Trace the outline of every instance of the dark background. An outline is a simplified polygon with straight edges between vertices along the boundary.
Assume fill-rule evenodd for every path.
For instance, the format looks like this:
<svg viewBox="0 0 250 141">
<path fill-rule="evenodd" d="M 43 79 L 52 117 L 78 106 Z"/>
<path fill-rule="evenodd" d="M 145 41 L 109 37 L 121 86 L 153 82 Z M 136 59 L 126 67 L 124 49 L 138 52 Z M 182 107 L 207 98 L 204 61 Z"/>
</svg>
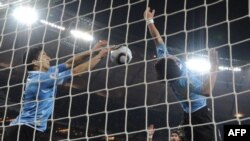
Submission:
<svg viewBox="0 0 250 141">
<path fill-rule="evenodd" d="M 74 139 L 83 140 L 87 137 L 91 140 L 104 140 L 105 134 L 115 135 L 116 140 L 146 140 L 146 129 L 149 124 L 154 124 L 156 129 L 154 139 L 161 141 L 168 140 L 170 130 L 178 127 L 181 122 L 182 111 L 170 88 L 163 85 L 155 79 L 155 72 L 153 68 L 155 60 L 155 50 L 153 42 L 149 34 L 143 18 L 143 13 L 147 5 L 156 10 L 155 22 L 171 53 L 180 57 L 193 53 L 201 55 L 207 54 L 207 49 L 216 48 L 220 58 L 219 62 L 221 66 L 241 67 L 242 72 L 224 71 L 218 71 L 218 77 L 212 97 L 208 97 L 208 104 L 212 107 L 214 123 L 223 134 L 223 124 L 250 124 L 249 95 L 250 88 L 249 83 L 250 41 L 249 0 L 241 0 L 152 0 L 148 1 L 142 0 L 86 0 L 82 1 L 70 0 L 49 0 L 23 1 L 25 5 L 35 6 L 39 14 L 39 19 L 44 19 L 67 28 L 64 32 L 42 24 L 38 22 L 30 27 L 19 24 L 10 13 L 20 4 L 15 1 L 2 1 L 6 4 L 10 3 L 7 7 L 0 7 L 0 107 L 2 127 L 8 125 L 9 121 L 17 116 L 19 111 L 22 93 L 25 82 L 25 67 L 22 63 L 22 54 L 30 47 L 40 45 L 44 46 L 45 51 L 53 58 L 52 64 L 61 63 L 76 53 L 90 49 L 98 40 L 105 39 L 111 44 L 125 44 L 132 50 L 133 56 L 132 62 L 128 65 L 116 65 L 106 58 L 93 71 L 72 79 L 72 88 L 70 83 L 60 87 L 57 95 L 55 109 L 43 140 L 51 136 L 52 140 Z M 91 42 L 76 40 L 69 34 L 70 30 L 75 29 L 89 31 L 93 33 L 95 40 Z M 245 116 L 238 118 L 234 116 L 238 112 Z M 68 129 L 65 133 L 63 129 Z"/>
</svg>

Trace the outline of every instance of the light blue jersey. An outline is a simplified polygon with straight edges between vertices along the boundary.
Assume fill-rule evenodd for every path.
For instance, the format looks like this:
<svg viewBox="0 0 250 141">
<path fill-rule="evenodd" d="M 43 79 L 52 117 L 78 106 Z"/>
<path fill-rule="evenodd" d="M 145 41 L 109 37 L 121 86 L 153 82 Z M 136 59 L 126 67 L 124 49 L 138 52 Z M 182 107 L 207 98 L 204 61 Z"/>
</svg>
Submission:
<svg viewBox="0 0 250 141">
<path fill-rule="evenodd" d="M 45 131 L 47 127 L 47 122 L 53 111 L 54 107 L 54 100 L 57 90 L 57 85 L 59 85 L 70 78 L 71 78 L 71 70 L 67 69 L 65 64 L 59 64 L 61 65 L 50 67 L 47 72 L 35 71 L 29 71 L 28 74 L 25 91 L 23 95 L 23 99 L 22 104 L 20 115 L 13 121 L 9 124 L 12 125 L 26 125 L 31 127 L 39 131 Z"/>
<path fill-rule="evenodd" d="M 184 62 L 179 59 L 175 57 L 178 63 L 179 63 L 181 67 L 180 68 L 182 72 L 182 77 L 173 81 L 170 81 L 170 85 L 175 95 L 179 101 L 184 101 L 180 103 L 183 109 L 186 113 L 189 113 L 189 106 L 191 103 L 191 112 L 194 112 L 206 106 L 207 105 L 206 98 L 202 93 L 202 89 L 203 83 L 202 79 L 204 79 L 204 76 L 201 76 L 194 73 L 189 70 L 186 66 Z M 168 53 L 167 48 L 164 44 L 159 44 L 156 49 L 158 59 L 159 58 L 168 57 L 174 57 Z M 189 97 L 189 100 L 193 102 L 190 102 L 190 104 L 187 97 Z M 188 88 L 189 86 L 189 92 L 187 92 Z M 188 76 L 188 80 L 187 78 Z"/>
</svg>

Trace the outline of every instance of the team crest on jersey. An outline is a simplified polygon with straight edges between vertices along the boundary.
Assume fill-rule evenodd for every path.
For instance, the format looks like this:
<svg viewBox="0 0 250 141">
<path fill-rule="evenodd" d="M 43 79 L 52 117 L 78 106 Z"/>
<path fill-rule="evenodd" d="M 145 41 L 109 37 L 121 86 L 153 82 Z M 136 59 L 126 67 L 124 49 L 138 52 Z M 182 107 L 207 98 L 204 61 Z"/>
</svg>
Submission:
<svg viewBox="0 0 250 141">
<path fill-rule="evenodd" d="M 50 78 L 52 79 L 56 79 L 56 73 L 52 73 L 51 75 L 50 73 Z"/>
<path fill-rule="evenodd" d="M 51 79 L 56 79 L 57 78 L 58 70 L 57 68 L 56 68 L 54 73 L 51 73 L 50 76 Z"/>
</svg>

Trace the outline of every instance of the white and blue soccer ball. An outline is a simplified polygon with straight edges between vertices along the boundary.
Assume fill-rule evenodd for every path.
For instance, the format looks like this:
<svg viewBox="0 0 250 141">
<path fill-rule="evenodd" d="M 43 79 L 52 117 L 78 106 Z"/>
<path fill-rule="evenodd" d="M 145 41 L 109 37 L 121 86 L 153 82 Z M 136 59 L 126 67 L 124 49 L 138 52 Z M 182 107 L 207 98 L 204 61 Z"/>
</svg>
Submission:
<svg viewBox="0 0 250 141">
<path fill-rule="evenodd" d="M 118 64 L 123 64 L 127 63 L 127 64 L 131 62 L 132 58 L 132 53 L 130 49 L 126 46 L 121 46 L 116 48 L 112 50 L 111 49 L 110 59 L 113 63 Z"/>
</svg>

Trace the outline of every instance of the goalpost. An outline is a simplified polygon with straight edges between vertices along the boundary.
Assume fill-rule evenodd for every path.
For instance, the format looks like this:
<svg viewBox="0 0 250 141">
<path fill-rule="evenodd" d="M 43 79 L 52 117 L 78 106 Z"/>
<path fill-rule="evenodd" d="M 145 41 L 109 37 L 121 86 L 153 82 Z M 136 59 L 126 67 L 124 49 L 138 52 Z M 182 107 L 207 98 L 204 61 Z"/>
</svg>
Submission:
<svg viewBox="0 0 250 141">
<path fill-rule="evenodd" d="M 172 130 L 186 127 L 181 125 L 183 113 L 180 104 L 170 86 L 161 83 L 167 79 L 161 81 L 157 80 L 154 65 L 157 60 L 153 38 L 150 35 L 146 22 L 143 17 L 143 12 L 148 6 L 156 10 L 154 21 L 171 54 L 186 61 L 186 66 L 198 74 L 209 75 L 209 64 L 208 53 L 213 49 L 219 52 L 219 65 L 217 69 L 218 76 L 211 96 L 206 99 L 212 111 L 212 123 L 215 128 L 216 141 L 223 139 L 223 125 L 230 124 L 250 124 L 250 114 L 247 105 L 250 91 L 249 82 L 249 58 L 244 56 L 250 43 L 249 28 L 250 4 L 249 0 L 243 0 L 236 2 L 232 0 L 130 0 L 119 1 L 115 0 L 1 0 L 0 5 L 0 79 L 0 103 L 1 139 L 3 139 L 4 131 L 9 127 L 9 123 L 15 119 L 21 112 L 28 71 L 22 61 L 23 53 L 29 49 L 41 45 L 51 58 L 51 65 L 57 65 L 78 53 L 90 50 L 100 40 L 108 40 L 108 46 L 117 45 L 124 45 L 131 49 L 133 56 L 131 62 L 119 65 L 112 62 L 109 57 L 104 58 L 94 69 L 87 72 L 78 77 L 72 77 L 71 81 L 59 87 L 54 100 L 54 109 L 48 121 L 47 130 L 42 134 L 37 134 L 37 138 L 41 140 L 67 140 L 78 141 L 82 140 L 91 141 L 99 140 L 118 141 L 148 140 L 147 128 L 154 123 L 155 132 L 153 137 L 154 141 L 170 140 L 170 134 Z M 189 124 L 188 126 L 193 127 L 198 126 Z"/>
</svg>

